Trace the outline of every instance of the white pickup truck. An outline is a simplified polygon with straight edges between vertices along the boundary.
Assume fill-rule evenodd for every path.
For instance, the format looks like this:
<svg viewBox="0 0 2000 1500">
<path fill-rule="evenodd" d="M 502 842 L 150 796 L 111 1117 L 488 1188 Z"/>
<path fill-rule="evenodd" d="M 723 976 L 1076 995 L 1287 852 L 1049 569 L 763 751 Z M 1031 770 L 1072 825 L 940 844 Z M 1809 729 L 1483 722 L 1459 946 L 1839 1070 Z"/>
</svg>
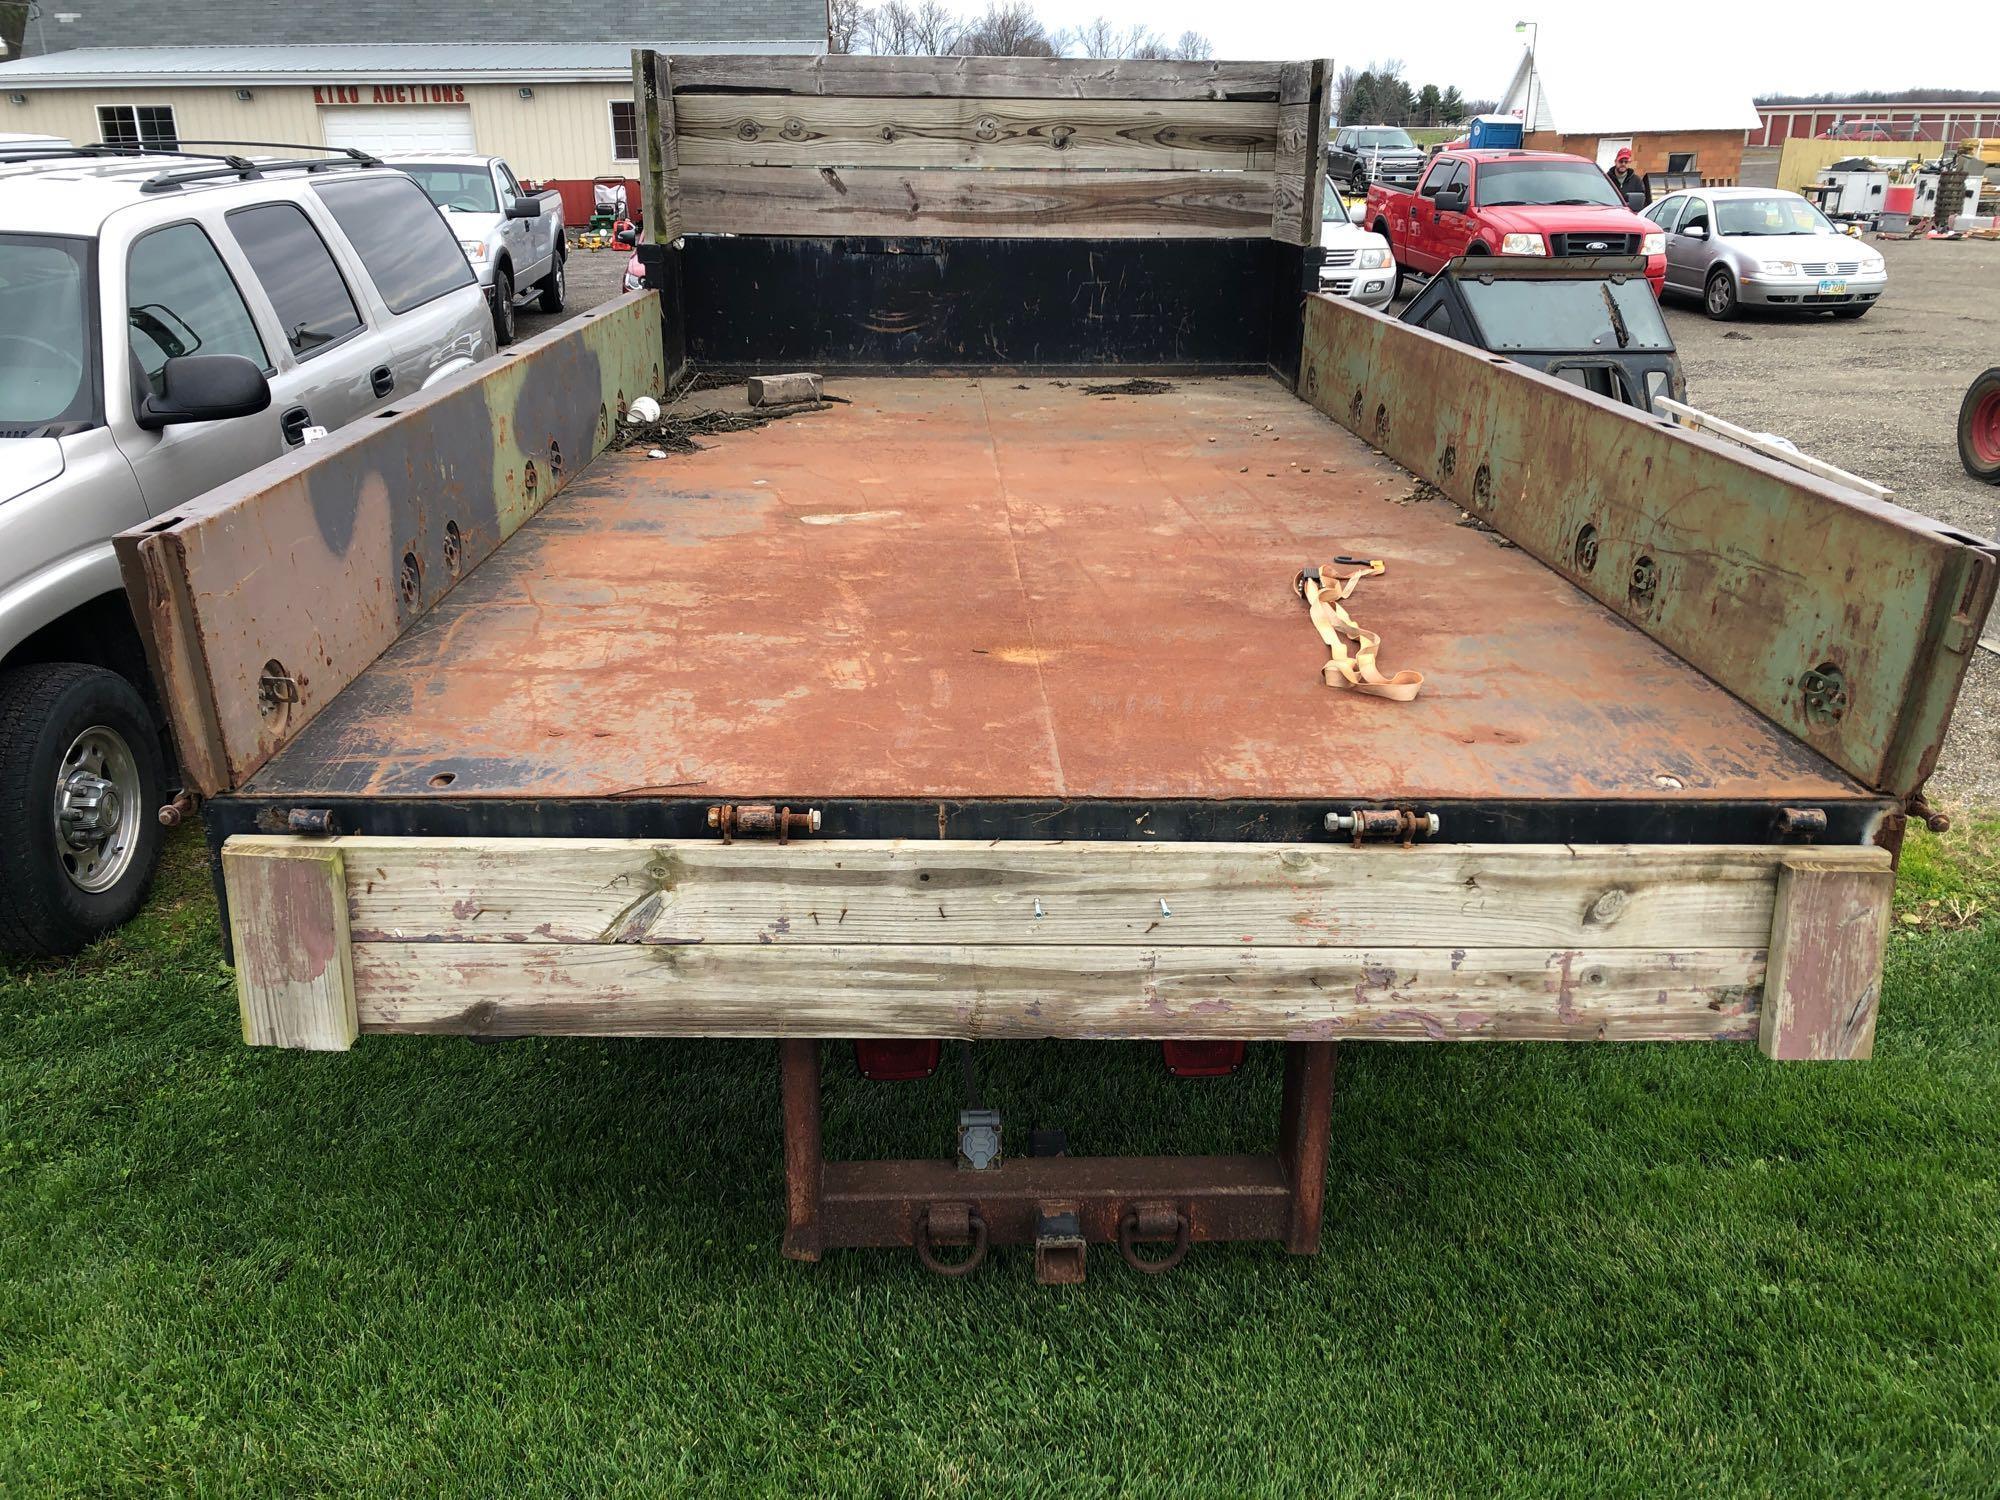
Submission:
<svg viewBox="0 0 2000 1500">
<path fill-rule="evenodd" d="M 515 305 L 528 294 L 538 293 L 538 310 L 552 314 L 563 312 L 566 297 L 565 264 L 567 249 L 561 199 L 557 192 L 526 193 L 507 163 L 497 156 L 402 153 L 385 155 L 381 160 L 413 177 L 437 205 L 454 232 L 491 302 L 498 344 L 510 344 L 515 338 Z"/>
</svg>

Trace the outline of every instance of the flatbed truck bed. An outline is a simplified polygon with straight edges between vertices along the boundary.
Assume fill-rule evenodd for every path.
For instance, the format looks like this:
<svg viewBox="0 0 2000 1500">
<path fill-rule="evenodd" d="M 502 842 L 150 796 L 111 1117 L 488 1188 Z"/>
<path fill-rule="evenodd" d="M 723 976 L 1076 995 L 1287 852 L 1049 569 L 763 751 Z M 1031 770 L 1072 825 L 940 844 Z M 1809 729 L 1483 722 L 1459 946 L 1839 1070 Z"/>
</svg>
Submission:
<svg viewBox="0 0 2000 1500">
<path fill-rule="evenodd" d="M 1086 1246 L 1111 1243 L 1143 1270 L 1203 1239 L 1266 1238 L 1317 1248 L 1336 1046 L 1343 1041 L 1739 1041 L 1779 1058 L 1862 1058 L 1872 1050 L 1893 860 L 1996 585 L 1992 546 L 1303 288 L 1313 285 L 1312 140 L 1291 152 L 1295 123 L 1324 117 L 1326 64 L 1094 66 L 963 60 L 943 75 L 850 58 L 667 60 L 637 58 L 654 225 L 712 217 L 648 253 L 651 286 L 518 348 L 504 361 L 120 539 L 122 560 L 214 853 L 250 1043 L 341 1050 L 370 1033 L 777 1037 L 786 1132 L 786 1253 L 902 1244 L 939 1269 L 952 1247 L 1031 1242 L 1043 1280 L 1081 1280 Z M 1122 1159 L 1037 1154 L 969 1099 L 952 1151 L 932 1161 L 826 1163 L 817 1127 L 823 1043 L 851 1038 L 872 1073 L 936 1067 L 939 1039 L 1159 1040 L 1177 1071 L 1226 1071 L 1252 1041 L 1289 1048 L 1277 1148 L 1266 1156 Z M 759 120 L 803 121 L 840 88 L 898 129 L 906 91 L 976 156 L 1027 106 L 957 97 L 1139 90 L 1077 111 L 1072 129 L 1172 143 L 1150 169 L 1181 184 L 1163 198 L 1037 170 L 1034 191 L 1152 205 L 1172 223 L 1058 239 L 926 167 L 907 179 L 919 236 L 822 237 L 799 214 L 874 215 L 868 170 L 800 163 L 794 135 L 761 146 Z M 618 443 L 629 398 L 780 361 L 820 369 L 839 402 L 660 459 Z M 1178 178 L 1191 135 L 1146 113 L 1204 118 L 1226 79 L 1229 132 L 1273 122 L 1263 238 L 1221 233 Z M 1425 686 L 1411 703 L 1331 687 L 1295 576 L 1339 556 L 1382 559 L 1348 607 Z M 702 165 L 738 151 L 742 220 Z M 721 385 L 681 395 L 681 406 L 741 402 Z"/>
<path fill-rule="evenodd" d="M 1004 377 L 840 380 L 843 406 L 711 439 L 700 453 L 655 461 L 642 446 L 602 454 L 245 783 L 245 795 L 597 799 L 677 792 L 711 801 L 791 799 L 1235 799 L 1868 800 L 1855 781 L 1529 557 L 1266 376 L 1184 380 L 1154 394 L 1089 396 L 1074 381 Z M 1354 597 L 1354 615 L 1384 636 L 1387 665 L 1421 668 L 1425 694 L 1409 706 L 1327 688 L 1319 676 L 1327 653 L 1292 585 L 1298 571 L 1344 553 L 1390 560 Z"/>
</svg>

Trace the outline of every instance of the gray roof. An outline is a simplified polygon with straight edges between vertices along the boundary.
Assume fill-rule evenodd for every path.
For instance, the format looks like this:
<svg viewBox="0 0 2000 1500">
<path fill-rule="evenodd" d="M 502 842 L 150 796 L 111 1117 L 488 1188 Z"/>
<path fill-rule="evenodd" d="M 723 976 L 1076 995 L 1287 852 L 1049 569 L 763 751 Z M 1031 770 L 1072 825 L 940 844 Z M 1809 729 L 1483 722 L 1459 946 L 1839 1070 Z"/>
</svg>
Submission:
<svg viewBox="0 0 2000 1500">
<path fill-rule="evenodd" d="M 367 82 L 414 77 L 459 81 L 533 79 L 629 79 L 631 43 L 618 42 L 531 44 L 374 43 L 366 45 L 93 47 L 49 53 L 0 64 L 0 88 L 58 87 L 142 81 L 160 87 L 232 83 L 248 77 L 296 77 L 304 81 Z M 824 50 L 824 37 L 785 40 L 729 39 L 695 42 L 646 42 L 673 53 L 816 53 Z"/>
<path fill-rule="evenodd" d="M 489 44 L 521 44 L 540 48 L 575 43 L 670 46 L 672 41 L 744 43 L 817 40 L 823 48 L 827 32 L 827 0 L 670 0 L 658 5 L 633 5 L 630 0 L 297 0 L 279 5 L 266 0 L 201 0 L 189 5 L 160 4 L 158 0 L 68 0 L 40 5 L 41 18 L 28 21 L 22 57 L 81 48 L 186 47 L 231 44 L 247 38 L 268 46 L 371 45 L 388 36 L 406 43 L 436 43 L 475 53 Z M 75 21 L 58 22 L 57 14 L 75 14 Z"/>
</svg>

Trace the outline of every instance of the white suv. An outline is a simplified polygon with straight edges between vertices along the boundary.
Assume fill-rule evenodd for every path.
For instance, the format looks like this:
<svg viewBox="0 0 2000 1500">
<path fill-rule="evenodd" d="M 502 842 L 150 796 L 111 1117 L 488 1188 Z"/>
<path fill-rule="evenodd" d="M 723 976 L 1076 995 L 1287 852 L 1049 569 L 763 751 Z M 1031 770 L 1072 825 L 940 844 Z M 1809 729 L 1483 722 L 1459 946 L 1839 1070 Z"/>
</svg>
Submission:
<svg viewBox="0 0 2000 1500">
<path fill-rule="evenodd" d="M 357 153 L 291 160 L 54 146 L 0 158 L 0 950 L 69 952 L 137 910 L 157 855 L 170 771 L 141 646 L 126 603 L 111 538 L 305 443 L 312 428 L 334 429 L 471 365 L 495 347 L 487 301 L 456 240 L 414 181 Z"/>
</svg>

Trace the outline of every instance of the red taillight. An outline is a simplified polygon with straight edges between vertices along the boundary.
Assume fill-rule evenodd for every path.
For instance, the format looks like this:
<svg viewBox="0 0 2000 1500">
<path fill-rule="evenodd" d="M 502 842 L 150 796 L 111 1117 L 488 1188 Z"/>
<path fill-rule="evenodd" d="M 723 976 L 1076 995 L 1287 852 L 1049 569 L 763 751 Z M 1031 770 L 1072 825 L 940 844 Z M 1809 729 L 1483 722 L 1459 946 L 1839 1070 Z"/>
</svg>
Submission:
<svg viewBox="0 0 2000 1500">
<path fill-rule="evenodd" d="M 1166 1069 L 1175 1077 L 1215 1077 L 1230 1075 L 1244 1062 L 1247 1043 L 1238 1041 L 1162 1041 L 1161 1046 Z"/>
<path fill-rule="evenodd" d="M 935 1072 L 940 1062 L 942 1042 L 936 1039 L 854 1040 L 853 1045 L 857 1067 L 864 1078 L 879 1081 L 903 1081 L 927 1078 Z"/>
</svg>

